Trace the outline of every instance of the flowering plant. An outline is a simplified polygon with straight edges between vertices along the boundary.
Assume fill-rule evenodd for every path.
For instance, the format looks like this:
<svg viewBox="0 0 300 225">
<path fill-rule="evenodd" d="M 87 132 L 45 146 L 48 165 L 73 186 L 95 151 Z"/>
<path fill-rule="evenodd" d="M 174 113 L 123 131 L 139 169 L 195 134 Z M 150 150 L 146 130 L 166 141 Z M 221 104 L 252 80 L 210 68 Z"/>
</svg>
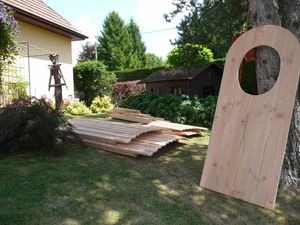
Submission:
<svg viewBox="0 0 300 225">
<path fill-rule="evenodd" d="M 0 3 L 0 55 L 0 92 L 1 90 L 1 77 L 5 64 L 8 64 L 13 62 L 15 53 L 16 53 L 16 47 L 15 38 L 18 32 L 18 25 L 13 15 L 12 9 L 1 2 Z"/>
</svg>

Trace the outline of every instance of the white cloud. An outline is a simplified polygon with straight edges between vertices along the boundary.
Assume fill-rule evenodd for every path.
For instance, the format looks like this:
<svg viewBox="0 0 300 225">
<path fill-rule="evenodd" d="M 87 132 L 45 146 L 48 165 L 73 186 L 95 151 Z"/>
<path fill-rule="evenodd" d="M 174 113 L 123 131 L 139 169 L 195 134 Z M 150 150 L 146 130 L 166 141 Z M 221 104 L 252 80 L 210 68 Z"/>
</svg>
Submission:
<svg viewBox="0 0 300 225">
<path fill-rule="evenodd" d="M 163 17 L 163 15 L 170 12 L 174 10 L 174 6 L 172 4 L 172 0 L 138 0 L 138 16 L 137 23 L 139 24 L 142 35 L 147 47 L 147 51 L 155 54 L 164 58 L 166 58 L 167 53 L 172 50 L 173 46 L 171 45 L 170 40 L 173 40 L 178 37 L 176 27 L 182 19 L 183 15 L 178 15 L 171 23 L 167 23 Z M 169 29 L 173 27 L 175 29 Z M 154 32 L 158 30 L 160 32 Z"/>
<path fill-rule="evenodd" d="M 93 43 L 96 41 L 97 29 L 98 31 L 97 25 L 93 22 L 91 17 L 89 16 L 81 16 L 83 17 L 79 17 L 76 21 L 73 22 L 74 26 L 84 34 L 89 37 L 89 38 L 84 41 L 78 41 L 72 42 L 72 57 L 73 65 L 77 63 L 77 61 L 79 54 L 81 50 L 81 46 L 86 42 L 88 41 L 92 43 Z"/>
<path fill-rule="evenodd" d="M 175 20 L 170 23 L 167 23 L 163 17 L 163 15 L 168 13 L 174 10 L 174 6 L 172 4 L 172 0 L 150 0 L 152 1 L 146 0 L 139 0 L 137 1 L 138 7 L 138 19 L 139 25 L 145 29 L 148 28 L 156 28 L 156 29 L 160 27 L 173 27 L 177 25 L 180 20 L 181 17 L 176 17 Z M 149 30 L 143 30 L 144 32 Z"/>
</svg>

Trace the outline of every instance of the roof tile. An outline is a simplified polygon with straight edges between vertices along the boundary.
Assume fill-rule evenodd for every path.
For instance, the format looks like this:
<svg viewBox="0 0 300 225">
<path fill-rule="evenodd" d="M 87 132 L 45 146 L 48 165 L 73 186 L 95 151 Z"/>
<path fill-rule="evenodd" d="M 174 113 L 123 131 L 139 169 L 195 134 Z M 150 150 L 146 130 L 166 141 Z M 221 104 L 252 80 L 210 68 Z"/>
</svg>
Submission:
<svg viewBox="0 0 300 225">
<path fill-rule="evenodd" d="M 57 25 L 63 28 L 76 33 L 80 36 L 82 37 L 86 36 L 83 33 L 78 30 L 69 22 L 60 15 L 41 0 L 2 0 L 2 1 L 16 10 L 21 10 L 32 15 Z"/>
</svg>

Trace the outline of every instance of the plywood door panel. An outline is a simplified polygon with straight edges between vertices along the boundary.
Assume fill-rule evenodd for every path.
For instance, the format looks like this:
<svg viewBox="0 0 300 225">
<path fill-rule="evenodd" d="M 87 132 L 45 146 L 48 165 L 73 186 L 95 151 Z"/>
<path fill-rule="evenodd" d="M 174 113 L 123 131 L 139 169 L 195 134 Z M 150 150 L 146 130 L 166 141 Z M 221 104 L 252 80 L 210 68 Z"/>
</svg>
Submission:
<svg viewBox="0 0 300 225">
<path fill-rule="evenodd" d="M 213 127 L 200 185 L 203 187 L 254 203 L 267 208 L 273 208 L 275 201 L 281 168 L 288 134 L 292 111 L 296 94 L 300 69 L 300 49 L 298 40 L 288 31 L 278 26 L 267 25 L 249 31 L 240 37 L 231 47 L 227 56 Z M 241 89 L 238 79 L 238 71 L 243 58 L 248 51 L 258 46 L 269 46 L 277 50 L 281 59 L 281 67 L 278 79 L 273 88 L 266 93 L 256 96 L 249 95 Z"/>
</svg>

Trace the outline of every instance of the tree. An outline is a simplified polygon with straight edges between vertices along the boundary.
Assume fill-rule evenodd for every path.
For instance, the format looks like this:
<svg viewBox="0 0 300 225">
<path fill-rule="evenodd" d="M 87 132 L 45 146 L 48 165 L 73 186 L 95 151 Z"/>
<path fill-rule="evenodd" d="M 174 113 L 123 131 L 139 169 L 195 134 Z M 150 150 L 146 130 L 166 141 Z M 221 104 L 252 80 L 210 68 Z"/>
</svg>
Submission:
<svg viewBox="0 0 300 225">
<path fill-rule="evenodd" d="M 172 66 L 187 66 L 196 64 L 201 63 L 206 63 L 211 62 L 215 59 L 213 59 L 213 54 L 211 50 L 201 45 L 193 44 L 182 44 L 184 45 L 179 45 L 172 50 L 168 55 L 167 58 L 167 62 Z"/>
<path fill-rule="evenodd" d="M 132 48 L 132 44 L 128 30 L 125 26 L 124 21 L 120 17 L 118 13 L 113 11 L 108 14 L 104 21 L 103 28 L 100 36 L 98 40 L 99 42 L 98 50 L 99 60 L 103 61 L 106 66 L 107 66 L 109 70 L 119 70 L 131 67 L 132 55 L 131 56 Z"/>
<path fill-rule="evenodd" d="M 13 16 L 13 11 L 12 13 L 11 9 L 1 2 L 0 3 L 0 55 L 0 94 L 2 91 L 2 87 L 1 83 L 2 79 L 2 75 L 5 65 L 8 64 L 12 63 L 14 59 L 14 55 L 16 54 L 16 47 L 15 38 L 18 32 L 18 25 L 16 21 Z"/>
<path fill-rule="evenodd" d="M 300 2 L 293 0 L 267 0 L 263 1 L 257 0 L 249 0 L 250 21 L 253 27 L 269 24 L 280 25 L 290 31 L 300 40 Z M 300 135 L 299 137 L 300 129 L 300 100 L 299 89 L 296 97 L 288 139 L 281 175 L 280 183 L 282 187 L 293 187 L 300 188 Z M 276 81 L 279 69 L 279 60 L 274 51 L 271 51 L 265 48 L 260 48 L 256 51 L 257 57 L 256 69 L 258 84 L 258 89 L 259 93 L 264 93 L 272 87 Z"/>
<path fill-rule="evenodd" d="M 77 91 L 82 91 L 84 94 L 84 100 L 88 106 L 90 105 L 93 99 L 98 96 L 102 97 L 106 95 L 110 96 L 112 92 L 113 85 L 116 81 L 116 77 L 113 73 L 106 70 L 106 66 L 101 62 L 97 61 L 88 61 L 77 64 L 74 68 L 74 81 L 75 87 Z"/>
<path fill-rule="evenodd" d="M 127 26 L 128 31 L 130 35 L 132 43 L 132 52 L 133 60 L 134 60 L 131 65 L 131 67 L 132 69 L 144 67 L 146 63 L 146 54 L 145 56 L 146 48 L 144 43 L 142 40 L 139 28 L 138 26 L 132 18 Z"/>
<path fill-rule="evenodd" d="M 300 2 L 293 0 L 249 0 L 249 14 L 250 24 L 254 27 L 269 24 L 280 25 L 289 30 L 300 40 Z M 294 107 L 290 129 L 283 165 L 280 182 L 281 186 L 285 186 L 300 187 L 300 156 L 299 152 L 300 146 L 300 95 L 298 91 Z M 275 52 L 266 48 L 258 48 L 256 52 L 256 66 L 258 93 L 264 93 L 272 87 L 276 81 L 278 74 L 278 59 Z M 203 5 L 200 5 L 197 0 L 192 0 L 188 1 L 184 0 L 173 0 L 177 9 L 165 17 L 173 19 L 172 18 L 185 9 L 189 10 L 190 12 L 186 19 L 182 21 L 186 23 L 185 26 L 180 25 L 181 31 L 184 27 L 188 31 L 197 31 L 196 27 L 192 27 L 191 24 L 197 24 L 195 23 L 190 23 L 192 15 L 196 14 L 197 12 L 204 17 L 206 16 L 202 9 L 209 2 L 219 5 L 226 4 L 226 2 L 231 3 L 235 2 L 236 6 L 232 5 L 233 8 L 246 4 L 247 6 L 247 1 L 236 2 L 235 0 L 215 1 L 204 1 Z M 222 28 L 223 24 L 228 24 L 231 20 L 224 20 L 224 23 L 219 24 L 215 23 L 216 27 L 210 31 L 221 33 L 217 30 Z M 240 7 L 240 12 L 243 16 L 243 20 L 246 19 L 245 13 L 248 11 L 243 7 Z M 228 14 L 228 11 L 224 10 L 224 14 L 237 18 L 234 14 Z M 203 27 L 203 31 L 206 37 L 205 24 L 202 23 Z M 197 39 L 197 33 L 195 33 L 195 39 Z M 198 16 L 199 21 L 202 20 Z M 193 37 L 190 33 L 191 39 Z M 183 39 L 179 39 L 181 42 Z"/>
<path fill-rule="evenodd" d="M 82 44 L 82 50 L 79 55 L 78 62 L 82 62 L 90 60 L 94 60 L 96 59 L 95 54 L 96 49 L 94 48 L 96 48 L 95 44 L 91 44 L 90 42 L 86 42 L 83 46 Z"/>
<path fill-rule="evenodd" d="M 172 0 L 176 10 L 164 16 L 168 22 L 173 19 L 178 14 L 187 9 L 189 13 L 183 19 L 179 25 L 177 26 L 179 37 L 178 39 L 174 41 L 174 44 L 184 44 L 188 43 L 195 44 L 201 44 L 206 46 L 212 50 L 216 58 L 221 58 L 225 56 L 233 41 L 234 36 L 244 29 L 245 31 L 246 24 L 248 1 L 246 0 L 204 0 L 201 5 L 199 0 Z"/>
<path fill-rule="evenodd" d="M 152 53 L 146 53 L 146 60 L 145 67 L 160 67 L 164 66 L 164 62 L 162 58 Z"/>
</svg>

